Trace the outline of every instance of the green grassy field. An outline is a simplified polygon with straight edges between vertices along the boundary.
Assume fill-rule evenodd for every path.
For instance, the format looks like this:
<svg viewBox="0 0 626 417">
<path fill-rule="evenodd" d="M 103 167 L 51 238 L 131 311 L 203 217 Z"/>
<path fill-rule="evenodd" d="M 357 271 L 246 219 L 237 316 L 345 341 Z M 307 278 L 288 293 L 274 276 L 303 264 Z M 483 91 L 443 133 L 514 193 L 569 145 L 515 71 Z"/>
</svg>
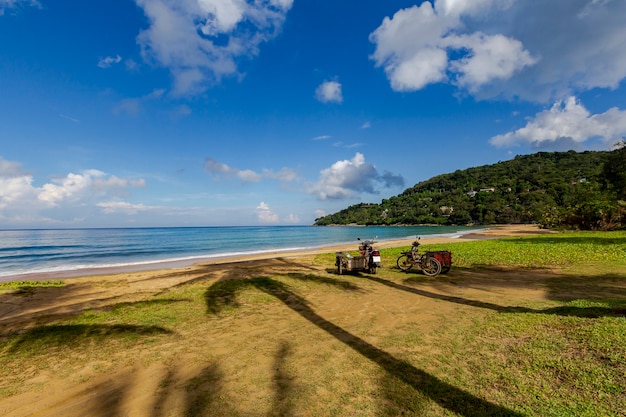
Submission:
<svg viewBox="0 0 626 417">
<path fill-rule="evenodd" d="M 204 371 L 189 379 L 162 378 L 156 393 L 183 390 L 192 400 L 179 412 L 160 410 L 153 415 L 287 415 L 320 416 L 343 415 L 378 416 L 420 415 L 431 416 L 626 416 L 626 232 L 586 233 L 580 232 L 422 246 L 420 250 L 452 250 L 454 266 L 448 275 L 432 278 L 395 269 L 395 260 L 404 248 L 382 249 L 384 267 L 375 275 L 336 275 L 333 271 L 334 254 L 317 255 L 309 263 L 290 261 L 301 270 L 292 272 L 288 265 L 280 272 L 255 269 L 253 265 L 223 280 L 197 280 L 133 303 L 117 303 L 106 309 L 88 310 L 76 317 L 35 326 L 23 332 L 5 334 L 0 340 L 0 403 L 29 390 L 43 390 L 38 374 L 46 374 L 75 383 L 87 383 L 94 375 L 80 376 L 85 363 L 94 363 L 95 375 L 115 372 L 137 359 L 146 366 L 160 362 L 172 367 L 178 356 L 192 357 Z M 387 327 L 338 313 L 336 305 L 324 300 L 345 300 L 353 304 L 370 302 L 382 290 L 410 307 L 387 312 L 402 318 Z M 494 284 L 526 290 L 525 279 L 530 287 L 545 290 L 545 298 L 514 298 L 491 291 Z M 38 285 L 19 283 L 0 286 L 3 303 L 15 296 L 29 297 Z M 264 358 L 274 351 L 273 376 L 263 371 Z M 253 336 L 244 339 L 237 329 L 245 323 Z M 456 291 L 472 290 L 473 298 L 445 291 L 448 287 Z M 244 405 L 254 403 L 261 411 L 252 414 Z M 230 348 L 239 352 L 236 362 L 226 353 Z M 429 303 L 413 306 L 412 299 Z"/>
</svg>

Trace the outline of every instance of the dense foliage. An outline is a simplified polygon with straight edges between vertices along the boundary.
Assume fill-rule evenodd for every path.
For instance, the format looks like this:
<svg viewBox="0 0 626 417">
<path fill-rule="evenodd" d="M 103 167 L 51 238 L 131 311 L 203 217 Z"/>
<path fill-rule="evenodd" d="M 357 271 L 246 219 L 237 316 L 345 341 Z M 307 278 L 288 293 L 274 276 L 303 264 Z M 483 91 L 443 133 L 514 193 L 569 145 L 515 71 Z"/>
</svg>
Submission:
<svg viewBox="0 0 626 417">
<path fill-rule="evenodd" d="M 529 155 L 517 156 L 511 160 L 437 176 L 417 184 L 397 196 L 382 200 L 381 204 L 357 204 L 333 214 L 316 219 L 315 225 L 350 224 L 366 225 L 429 224 L 451 225 L 456 224 L 536 223 L 549 227 L 566 227 L 582 229 L 613 229 L 620 226 L 625 209 L 622 199 L 626 198 L 626 147 L 622 146 L 611 152 L 541 152 Z"/>
</svg>

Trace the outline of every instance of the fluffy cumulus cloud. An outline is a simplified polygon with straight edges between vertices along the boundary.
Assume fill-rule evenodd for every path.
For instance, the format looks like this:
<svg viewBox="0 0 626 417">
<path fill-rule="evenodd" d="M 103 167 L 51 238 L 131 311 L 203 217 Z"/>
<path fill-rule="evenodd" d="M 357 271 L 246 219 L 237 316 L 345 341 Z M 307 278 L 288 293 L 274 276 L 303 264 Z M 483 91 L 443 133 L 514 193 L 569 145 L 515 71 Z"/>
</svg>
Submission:
<svg viewBox="0 0 626 417">
<path fill-rule="evenodd" d="M 320 102 L 327 103 L 340 103 L 343 101 L 342 90 L 342 86 L 339 82 L 335 81 L 327 81 L 320 84 L 316 90 L 315 96 Z"/>
<path fill-rule="evenodd" d="M 259 222 L 267 224 L 275 223 L 279 223 L 279 216 L 270 209 L 269 205 L 262 201 L 256 208 Z"/>
<path fill-rule="evenodd" d="M 86 170 L 79 173 L 69 173 L 65 176 L 53 179 L 37 187 L 32 174 L 23 170 L 19 163 L 0 158 L 0 220 L 18 223 L 22 220 L 27 221 L 37 221 L 45 218 L 45 213 L 51 210 L 90 205 L 96 206 L 99 199 L 118 198 L 126 194 L 130 188 L 145 187 L 145 180 L 139 179 L 123 178 L 108 174 L 98 170 Z"/>
<path fill-rule="evenodd" d="M 379 194 L 379 187 L 400 187 L 404 185 L 404 180 L 402 177 L 386 172 L 381 175 L 373 164 L 366 162 L 363 154 L 357 152 L 351 160 L 344 160 L 335 162 L 332 166 L 321 171 L 319 180 L 316 183 L 309 186 L 308 192 L 321 200 L 334 199 L 344 199 L 353 198 L 362 193 Z"/>
<path fill-rule="evenodd" d="M 399 91 L 411 91 L 418 90 L 432 83 L 451 81 L 471 90 L 475 90 L 494 79 L 507 79 L 526 66 L 534 64 L 535 60 L 518 40 L 499 34 L 488 35 L 479 31 L 467 34 L 461 32 L 464 28 L 460 16 L 466 13 L 473 13 L 475 9 L 470 9 L 464 3 L 439 1 L 435 3 L 435 8 L 428 2 L 399 11 L 391 18 L 385 18 L 381 26 L 370 35 L 370 40 L 376 44 L 376 49 L 372 57 L 378 66 L 384 67 L 393 89 Z"/>
<path fill-rule="evenodd" d="M 180 94 L 193 94 L 204 90 L 210 82 L 219 81 L 222 77 L 237 74 L 237 59 L 258 54 L 260 45 L 276 36 L 280 29 L 294 0 L 136 0 L 137 5 L 142 8 L 149 21 L 149 27 L 140 33 L 137 40 L 146 59 L 159 65 L 169 68 L 175 80 L 174 92 Z"/>
<path fill-rule="evenodd" d="M 495 136 L 490 140 L 491 144 L 504 147 L 519 144 L 528 144 L 537 148 L 551 148 L 561 150 L 563 146 L 573 148 L 577 145 L 591 139 L 599 139 L 609 146 L 618 141 L 626 135 L 626 112 L 616 108 L 612 108 L 601 114 L 592 114 L 574 97 L 570 97 L 565 100 L 557 102 L 549 109 L 536 114 L 524 127 L 508 133 Z"/>
<path fill-rule="evenodd" d="M 392 17 L 386 17 L 369 38 L 375 45 L 375 50 L 371 57 L 376 65 L 383 68 L 393 89 L 397 91 L 415 91 L 434 83 L 449 83 L 480 98 L 500 97 L 509 98 L 517 97 L 534 101 L 558 100 L 577 92 L 599 87 L 615 88 L 626 75 L 626 26 L 622 23 L 626 12 L 626 2 L 619 0 L 552 0 L 548 2 L 539 2 L 532 0 L 482 0 L 472 1 L 450 0 L 436 0 L 397 11 Z"/>
<path fill-rule="evenodd" d="M 259 173 L 255 171 L 247 169 L 242 169 L 234 168 L 224 163 L 218 161 L 209 157 L 205 161 L 205 171 L 217 178 L 224 177 L 232 177 L 237 178 L 243 182 L 258 182 L 264 179 L 270 179 L 285 182 L 295 181 L 297 178 L 297 174 L 295 170 L 284 167 L 278 171 L 274 171 L 269 169 L 264 169 Z"/>
</svg>

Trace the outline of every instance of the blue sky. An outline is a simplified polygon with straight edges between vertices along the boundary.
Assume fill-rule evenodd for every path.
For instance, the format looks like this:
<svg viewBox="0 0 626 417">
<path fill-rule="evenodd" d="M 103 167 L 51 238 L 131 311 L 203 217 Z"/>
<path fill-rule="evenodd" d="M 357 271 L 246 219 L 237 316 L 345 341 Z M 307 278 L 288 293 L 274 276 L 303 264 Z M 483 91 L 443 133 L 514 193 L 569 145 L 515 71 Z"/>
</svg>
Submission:
<svg viewBox="0 0 626 417">
<path fill-rule="evenodd" d="M 255 225 L 312 224 L 315 218 L 360 202 L 378 202 L 433 176 L 539 151 L 606 150 L 626 135 L 626 3 L 622 0 L 437 0 L 433 1 L 257 0 L 0 0 L 0 228 Z"/>
</svg>

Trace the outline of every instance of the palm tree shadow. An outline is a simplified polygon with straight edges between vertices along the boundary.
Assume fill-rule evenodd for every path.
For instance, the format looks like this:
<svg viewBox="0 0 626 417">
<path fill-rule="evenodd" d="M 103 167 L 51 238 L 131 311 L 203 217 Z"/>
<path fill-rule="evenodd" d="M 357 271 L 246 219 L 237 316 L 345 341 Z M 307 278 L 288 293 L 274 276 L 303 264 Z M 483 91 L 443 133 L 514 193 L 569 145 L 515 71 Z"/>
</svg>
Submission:
<svg viewBox="0 0 626 417">
<path fill-rule="evenodd" d="M 243 278 L 235 273 L 231 273 L 226 275 L 209 286 L 206 290 L 204 295 L 208 314 L 218 314 L 226 309 L 239 307 L 238 295 L 242 292 L 251 287 L 255 287 L 254 282 L 263 281 L 266 288 L 271 287 L 279 282 L 264 278 Z M 351 282 L 320 276 L 314 274 L 296 273 L 289 273 L 284 276 L 297 280 L 309 282 L 331 286 L 342 290 L 351 291 L 359 291 L 360 287 Z"/>
<path fill-rule="evenodd" d="M 235 410 L 219 396 L 224 392 L 224 375 L 218 365 L 213 364 L 203 369 L 199 374 L 187 382 L 185 386 L 186 394 L 186 410 L 185 415 L 190 416 L 215 416 L 236 415 Z"/>
<path fill-rule="evenodd" d="M 294 415 L 293 404 L 295 385 L 292 377 L 289 373 L 287 367 L 287 361 L 291 353 L 292 348 L 288 342 L 282 341 L 279 346 L 279 348 L 275 355 L 273 369 L 275 369 L 273 378 L 274 392 L 274 397 L 272 411 L 271 415 L 282 416 L 289 416 Z"/>
<path fill-rule="evenodd" d="M 467 416 L 522 416 L 519 413 L 477 397 L 467 392 L 445 382 L 415 367 L 409 363 L 398 359 L 386 352 L 370 344 L 320 316 L 310 307 L 305 299 L 293 292 L 285 285 L 270 278 L 258 278 L 250 280 L 250 283 L 260 290 L 275 297 L 288 307 L 319 328 L 323 330 L 363 356 L 376 363 L 396 378 L 404 382 L 425 395 L 443 407 L 457 414 Z"/>
<path fill-rule="evenodd" d="M 99 342 L 109 338 L 132 336 L 148 336 L 158 334 L 173 334 L 171 330 L 158 326 L 147 326 L 123 324 L 108 325 L 106 324 L 58 324 L 56 325 L 45 325 L 32 328 L 25 333 L 17 337 L 10 342 L 8 351 L 11 353 L 16 353 L 24 351 L 36 352 L 41 351 L 45 351 L 51 347 L 60 346 L 69 346 L 86 343 Z"/>
<path fill-rule="evenodd" d="M 585 318 L 597 318 L 607 316 L 621 317 L 626 316 L 626 307 L 618 305 L 614 307 L 601 307 L 597 306 L 587 307 L 562 306 L 544 309 L 535 309 L 517 306 L 502 306 L 497 304 L 454 296 L 440 294 L 400 284 L 380 278 L 368 276 L 367 279 L 380 283 L 389 287 L 421 296 L 473 307 L 488 309 L 502 313 L 519 313 L 550 314 L 564 316 L 571 316 Z"/>
</svg>

